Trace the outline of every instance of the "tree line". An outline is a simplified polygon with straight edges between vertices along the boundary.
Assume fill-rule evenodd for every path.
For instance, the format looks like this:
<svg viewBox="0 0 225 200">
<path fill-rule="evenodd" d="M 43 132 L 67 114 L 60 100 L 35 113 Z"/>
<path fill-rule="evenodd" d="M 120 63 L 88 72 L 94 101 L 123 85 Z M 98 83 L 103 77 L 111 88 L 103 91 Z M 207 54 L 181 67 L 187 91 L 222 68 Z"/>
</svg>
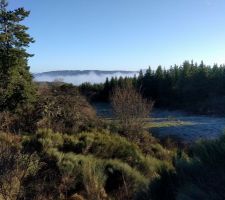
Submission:
<svg viewBox="0 0 225 200">
<path fill-rule="evenodd" d="M 94 84 L 92 85 L 87 83 L 80 85 L 80 90 L 92 100 L 95 101 L 108 101 L 115 87 L 120 87 L 132 83 L 136 88 L 136 89 L 142 93 L 144 97 L 155 101 L 155 107 L 184 108 L 193 111 L 204 113 L 224 112 L 225 92 L 225 65 L 219 65 L 215 64 L 212 66 L 204 64 L 203 60 L 200 64 L 195 63 L 192 61 L 185 61 L 181 66 L 175 65 L 167 69 L 160 66 L 156 70 L 152 70 L 150 66 L 145 72 L 141 70 L 138 76 L 131 78 L 115 78 L 108 79 L 102 84 Z"/>
</svg>

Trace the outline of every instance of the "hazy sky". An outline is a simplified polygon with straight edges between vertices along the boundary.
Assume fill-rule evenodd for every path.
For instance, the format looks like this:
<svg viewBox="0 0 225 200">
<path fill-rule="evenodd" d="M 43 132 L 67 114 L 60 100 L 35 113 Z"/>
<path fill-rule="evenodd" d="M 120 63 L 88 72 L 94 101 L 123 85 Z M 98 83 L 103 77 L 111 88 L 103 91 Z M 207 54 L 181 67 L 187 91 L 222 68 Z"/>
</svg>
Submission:
<svg viewBox="0 0 225 200">
<path fill-rule="evenodd" d="M 168 66 L 175 63 L 180 64 L 186 59 L 193 60 L 198 62 L 202 60 L 206 63 L 211 64 L 215 62 L 219 63 L 225 63 L 225 0 L 63 0 L 9 0 L 11 9 L 22 6 L 31 11 L 31 15 L 24 23 L 30 27 L 29 33 L 35 38 L 36 43 L 31 46 L 29 50 L 36 55 L 30 60 L 31 72 L 39 72 L 52 70 L 77 69 L 130 70 L 136 70 L 141 68 L 145 68 L 149 65 L 155 67 L 160 64 L 164 66 Z"/>
</svg>

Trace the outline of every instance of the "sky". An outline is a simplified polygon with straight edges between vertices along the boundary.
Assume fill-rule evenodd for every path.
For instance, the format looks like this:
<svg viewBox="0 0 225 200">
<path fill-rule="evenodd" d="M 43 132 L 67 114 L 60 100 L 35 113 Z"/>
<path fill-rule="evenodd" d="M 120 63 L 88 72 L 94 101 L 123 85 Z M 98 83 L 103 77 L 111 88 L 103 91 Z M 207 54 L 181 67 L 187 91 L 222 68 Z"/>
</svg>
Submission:
<svg viewBox="0 0 225 200">
<path fill-rule="evenodd" d="M 29 32 L 36 42 L 30 46 L 29 52 L 36 55 L 28 61 L 33 73 L 56 70 L 84 70 L 88 69 L 109 70 L 135 70 L 144 69 L 150 66 L 154 69 L 159 65 L 166 67 L 175 64 L 181 64 L 185 60 L 193 60 L 199 63 L 202 59 L 206 64 L 211 64 L 216 63 L 220 64 L 225 63 L 225 0 L 63 0 L 9 0 L 9 9 L 13 9 L 19 7 L 24 7 L 31 12 L 30 16 L 23 23 L 29 27 Z"/>
</svg>

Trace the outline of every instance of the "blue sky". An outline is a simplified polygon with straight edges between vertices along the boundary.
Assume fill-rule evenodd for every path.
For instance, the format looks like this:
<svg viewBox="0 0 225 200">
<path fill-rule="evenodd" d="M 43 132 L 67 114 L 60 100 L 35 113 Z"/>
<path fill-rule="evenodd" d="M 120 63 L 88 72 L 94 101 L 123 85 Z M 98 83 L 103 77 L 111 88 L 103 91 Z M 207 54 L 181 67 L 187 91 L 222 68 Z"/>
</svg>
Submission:
<svg viewBox="0 0 225 200">
<path fill-rule="evenodd" d="M 206 64 L 220 63 L 225 63 L 225 0 L 66 0 L 62 1 L 58 0 L 9 0 L 10 8 L 23 7 L 31 11 L 31 15 L 24 23 L 31 28 L 29 31 L 36 41 L 28 50 L 36 55 L 29 62 L 32 72 L 39 72 L 53 70 L 76 69 L 82 70 L 87 69 L 116 70 L 138 70 L 141 68 L 146 68 L 150 65 L 154 68 L 160 64 L 167 67 L 173 64 L 180 64 L 185 60 L 193 60 L 199 62 L 203 59 Z"/>
</svg>

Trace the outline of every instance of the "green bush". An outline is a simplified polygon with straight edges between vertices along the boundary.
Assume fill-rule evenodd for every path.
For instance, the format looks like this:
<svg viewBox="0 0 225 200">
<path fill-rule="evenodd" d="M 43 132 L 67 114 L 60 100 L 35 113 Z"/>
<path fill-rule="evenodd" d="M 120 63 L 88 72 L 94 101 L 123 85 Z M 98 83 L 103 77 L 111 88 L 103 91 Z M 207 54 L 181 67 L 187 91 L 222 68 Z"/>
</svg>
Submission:
<svg viewBox="0 0 225 200">
<path fill-rule="evenodd" d="M 140 193 L 138 197 L 143 197 L 137 199 L 144 200 L 150 199 L 157 200 L 192 200 L 196 199 L 213 200 L 221 200 L 225 199 L 225 192 L 224 188 L 225 182 L 225 162 L 224 158 L 225 154 L 225 135 L 220 138 L 215 140 L 207 141 L 201 141 L 193 145 L 189 151 L 189 157 L 181 151 L 178 154 L 176 159 L 174 160 L 175 170 L 168 170 L 168 167 L 159 173 L 159 177 L 150 183 L 149 188 L 145 191 Z"/>
<path fill-rule="evenodd" d="M 181 200 L 182 199 L 191 199 L 196 198 L 210 200 L 208 199 L 217 200 L 221 200 L 225 198 L 225 191 L 223 186 L 225 183 L 225 162 L 224 158 L 225 154 L 225 135 L 216 140 L 208 141 L 202 141 L 193 146 L 190 152 L 191 160 L 185 160 L 182 162 L 178 161 L 176 166 L 179 179 L 181 183 L 180 185 L 177 199 Z"/>
<path fill-rule="evenodd" d="M 95 157 L 91 156 L 76 155 L 72 153 L 60 154 L 55 153 L 51 154 L 58 157 L 58 165 L 61 173 L 69 175 L 74 176 L 74 180 L 73 184 L 76 186 L 79 185 L 83 185 L 82 189 L 85 190 L 85 195 L 86 193 L 88 199 L 101 199 L 98 195 L 108 196 L 117 195 L 116 193 L 123 191 L 128 190 L 124 187 L 129 187 L 129 193 L 126 191 L 126 195 L 134 195 L 141 187 L 147 187 L 148 179 L 139 172 L 121 161 L 117 160 L 99 159 Z M 94 195 L 95 198 L 89 197 Z M 70 189 L 74 187 L 72 186 Z M 79 192 L 83 191 L 76 191 Z"/>
<path fill-rule="evenodd" d="M 56 133 L 48 129 L 42 129 L 35 135 L 24 139 L 26 146 L 37 146 L 42 159 L 44 157 L 46 162 L 52 165 L 52 161 L 59 171 L 60 179 L 69 185 L 61 192 L 65 198 L 65 194 L 79 194 L 85 198 L 90 199 L 108 199 L 112 198 L 121 199 L 133 199 L 136 193 L 142 188 L 146 188 L 149 182 L 157 178 L 161 168 L 166 167 L 170 168 L 171 164 L 167 161 L 160 160 L 150 155 L 143 154 L 141 149 L 137 145 L 118 135 L 105 132 L 86 132 L 74 135 L 71 135 Z"/>
<path fill-rule="evenodd" d="M 88 155 L 92 155 L 98 158 L 105 159 L 117 159 L 122 161 L 139 170 L 144 174 L 150 178 L 161 165 L 170 165 L 168 161 L 162 161 L 153 156 L 149 155 L 144 155 L 139 147 L 135 144 L 130 142 L 125 138 L 118 135 L 112 134 L 105 132 L 100 133 L 100 132 L 83 133 L 75 135 L 63 135 L 58 133 L 54 133 L 50 130 L 45 130 L 39 131 L 38 135 L 38 140 L 41 144 L 43 148 L 57 148 L 59 151 L 68 153 L 72 152 L 76 154 Z"/>
</svg>

